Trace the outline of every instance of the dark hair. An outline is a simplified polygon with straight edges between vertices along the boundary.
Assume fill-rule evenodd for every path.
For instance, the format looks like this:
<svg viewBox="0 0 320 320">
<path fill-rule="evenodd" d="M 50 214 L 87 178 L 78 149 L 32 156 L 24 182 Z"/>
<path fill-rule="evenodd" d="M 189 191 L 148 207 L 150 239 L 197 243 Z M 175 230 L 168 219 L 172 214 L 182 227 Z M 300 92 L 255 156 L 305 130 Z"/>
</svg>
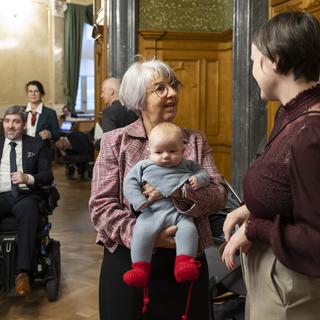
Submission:
<svg viewBox="0 0 320 320">
<path fill-rule="evenodd" d="M 29 81 L 25 86 L 26 93 L 28 91 L 28 87 L 31 85 L 32 85 L 36 86 L 39 91 L 43 97 L 45 94 L 45 92 L 43 86 L 40 82 L 36 80 L 31 80 L 33 81 Z"/>
<path fill-rule="evenodd" d="M 261 53 L 267 57 L 273 62 L 277 61 L 277 72 L 286 75 L 292 69 L 295 79 L 304 77 L 306 81 L 316 81 L 319 79 L 320 67 L 320 24 L 318 20 L 310 14 L 300 11 L 293 11 L 281 13 L 275 16 L 264 25 L 253 37 L 253 44 L 255 44 Z"/>
<path fill-rule="evenodd" d="M 68 111 L 71 112 L 71 110 L 69 106 L 68 105 L 64 105 L 62 108 L 62 110 L 66 108 L 67 108 Z"/>
<path fill-rule="evenodd" d="M 8 115 L 16 114 L 20 115 L 21 118 L 24 123 L 27 121 L 27 117 L 28 115 L 25 109 L 25 107 L 16 105 L 12 105 L 14 106 L 11 106 L 5 111 L 4 118 Z"/>
</svg>

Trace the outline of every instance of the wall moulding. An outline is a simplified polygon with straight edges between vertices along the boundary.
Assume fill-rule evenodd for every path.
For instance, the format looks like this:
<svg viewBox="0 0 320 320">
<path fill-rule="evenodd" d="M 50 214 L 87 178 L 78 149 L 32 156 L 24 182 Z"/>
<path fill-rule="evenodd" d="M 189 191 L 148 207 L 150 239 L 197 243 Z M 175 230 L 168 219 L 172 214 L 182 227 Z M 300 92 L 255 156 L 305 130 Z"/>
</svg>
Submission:
<svg viewBox="0 0 320 320">
<path fill-rule="evenodd" d="M 320 1 L 318 0 L 306 0 L 303 6 L 303 9 L 306 10 L 311 11 L 313 9 L 319 9 L 320 3 Z"/>
<path fill-rule="evenodd" d="M 227 41 L 232 39 L 232 30 L 230 29 L 223 32 L 180 32 L 170 31 L 148 30 L 139 30 L 139 35 L 145 40 L 164 40 L 168 39 L 173 40 L 199 40 L 222 41 Z"/>
<path fill-rule="evenodd" d="M 287 0 L 271 0 L 270 4 L 271 6 L 275 6 L 283 3 L 289 1 Z"/>
</svg>

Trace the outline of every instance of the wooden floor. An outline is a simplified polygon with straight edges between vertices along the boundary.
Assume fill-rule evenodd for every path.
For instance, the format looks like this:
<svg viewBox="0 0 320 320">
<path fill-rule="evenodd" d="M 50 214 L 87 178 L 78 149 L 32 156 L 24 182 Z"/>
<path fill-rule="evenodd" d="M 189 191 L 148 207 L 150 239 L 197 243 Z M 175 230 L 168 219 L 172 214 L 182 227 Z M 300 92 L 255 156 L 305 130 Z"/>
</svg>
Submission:
<svg viewBox="0 0 320 320">
<path fill-rule="evenodd" d="M 58 207 L 50 218 L 53 226 L 49 236 L 61 242 L 61 262 L 62 266 L 60 295 L 58 301 L 52 303 L 48 302 L 45 290 L 41 288 L 35 288 L 27 298 L 12 297 L 8 298 L 0 296 L 0 320 L 99 320 L 98 309 L 98 279 L 103 251 L 102 247 L 95 244 L 95 232 L 91 224 L 88 211 L 88 203 L 90 192 L 90 182 L 81 182 L 77 180 L 67 180 L 64 175 L 64 165 L 54 165 L 54 172 L 56 183 L 61 196 Z M 216 271 L 220 260 L 217 254 L 217 249 L 210 248 L 206 251 L 208 260 L 210 277 Z M 220 278 L 224 277 L 227 271 L 220 268 L 221 273 Z"/>
<path fill-rule="evenodd" d="M 0 298 L 0 319 L 7 320 L 77 320 L 83 319 L 96 320 L 99 318 L 98 313 L 98 281 L 100 265 L 102 254 L 102 247 L 95 245 L 95 232 L 90 221 L 88 211 L 88 202 L 90 191 L 90 182 L 81 182 L 77 180 L 72 181 L 68 180 L 64 177 L 64 167 L 61 165 L 55 165 L 54 172 L 57 186 L 61 196 L 59 204 L 50 220 L 53 226 L 50 235 L 55 239 L 61 241 L 61 261 L 62 265 L 61 276 L 61 286 L 60 295 L 58 301 L 52 303 L 47 300 L 45 290 L 40 288 L 35 290 L 26 298 Z"/>
</svg>

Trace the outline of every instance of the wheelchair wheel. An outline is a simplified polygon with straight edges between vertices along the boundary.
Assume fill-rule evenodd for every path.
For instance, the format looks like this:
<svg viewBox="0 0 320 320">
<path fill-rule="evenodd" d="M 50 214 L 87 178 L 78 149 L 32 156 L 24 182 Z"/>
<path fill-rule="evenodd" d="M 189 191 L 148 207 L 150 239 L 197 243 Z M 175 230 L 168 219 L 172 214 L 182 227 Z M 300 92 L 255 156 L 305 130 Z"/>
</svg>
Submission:
<svg viewBox="0 0 320 320">
<path fill-rule="evenodd" d="M 51 270 L 52 276 L 46 283 L 46 290 L 47 296 L 49 301 L 52 302 L 56 301 L 58 299 L 60 284 L 61 267 L 60 250 L 60 242 L 58 241 L 52 240 L 51 248 L 50 257 L 52 261 Z"/>
</svg>

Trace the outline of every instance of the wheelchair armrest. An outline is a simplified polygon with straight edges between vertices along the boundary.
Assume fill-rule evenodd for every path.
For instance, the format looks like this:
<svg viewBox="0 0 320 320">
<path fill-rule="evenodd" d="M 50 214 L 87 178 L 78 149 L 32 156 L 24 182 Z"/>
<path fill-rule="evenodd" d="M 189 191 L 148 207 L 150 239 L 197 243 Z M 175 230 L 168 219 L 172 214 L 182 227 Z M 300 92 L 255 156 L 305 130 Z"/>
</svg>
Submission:
<svg viewBox="0 0 320 320">
<path fill-rule="evenodd" d="M 41 201 L 39 205 L 41 213 L 47 214 L 48 215 L 52 214 L 53 210 L 57 207 L 58 203 L 59 198 L 60 200 L 60 195 L 57 189 L 54 185 L 50 185 L 52 186 L 46 186 L 42 187 L 42 192 L 43 190 L 44 197 L 43 201 Z"/>
</svg>

